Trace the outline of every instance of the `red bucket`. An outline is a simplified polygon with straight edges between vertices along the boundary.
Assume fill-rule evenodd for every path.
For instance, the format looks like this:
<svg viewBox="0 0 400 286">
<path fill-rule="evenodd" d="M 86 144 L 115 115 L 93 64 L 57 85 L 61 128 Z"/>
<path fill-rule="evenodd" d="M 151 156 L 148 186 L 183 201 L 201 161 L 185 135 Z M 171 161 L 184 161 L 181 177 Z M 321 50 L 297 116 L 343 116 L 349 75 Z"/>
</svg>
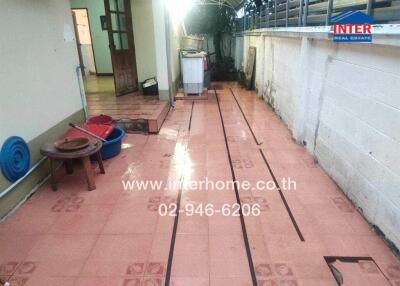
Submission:
<svg viewBox="0 0 400 286">
<path fill-rule="evenodd" d="M 100 124 L 111 125 L 113 120 L 113 118 L 107 115 L 100 115 L 98 116 L 94 116 L 90 118 L 89 117 L 88 123 L 91 124 Z"/>
</svg>

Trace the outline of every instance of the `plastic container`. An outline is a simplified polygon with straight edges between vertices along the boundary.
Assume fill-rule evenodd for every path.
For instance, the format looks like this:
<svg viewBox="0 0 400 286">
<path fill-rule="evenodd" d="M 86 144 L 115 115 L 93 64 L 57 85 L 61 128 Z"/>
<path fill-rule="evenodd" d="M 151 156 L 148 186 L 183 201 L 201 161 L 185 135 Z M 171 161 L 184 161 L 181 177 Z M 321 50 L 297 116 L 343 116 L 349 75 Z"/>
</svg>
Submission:
<svg viewBox="0 0 400 286">
<path fill-rule="evenodd" d="M 111 133 L 113 129 L 113 125 L 101 124 L 81 124 L 79 126 L 95 134 L 100 137 L 105 139 L 108 138 Z M 63 137 L 63 138 L 67 138 L 86 137 L 92 139 L 94 138 L 90 135 L 79 130 L 72 128 L 67 131 L 67 132 Z"/>
<path fill-rule="evenodd" d="M 204 40 L 205 39 L 194 36 L 183 36 L 182 39 L 182 49 L 185 50 L 190 50 L 199 51 L 203 49 L 203 44 Z"/>
<path fill-rule="evenodd" d="M 120 154 L 121 150 L 122 140 L 125 135 L 125 132 L 121 129 L 117 127 L 114 127 L 113 131 L 111 133 L 107 138 L 107 142 L 103 142 L 103 145 L 101 151 L 101 155 L 103 160 L 106 160 L 114 157 Z"/>
<path fill-rule="evenodd" d="M 88 123 L 91 124 L 100 124 L 111 125 L 113 120 L 113 118 L 107 115 L 105 115 L 101 114 L 103 115 L 94 116 L 90 118 L 89 117 Z"/>
<path fill-rule="evenodd" d="M 158 95 L 159 93 L 158 87 L 158 83 L 155 78 L 151 78 L 146 80 L 142 83 L 142 88 L 144 96 L 145 95 Z"/>
</svg>

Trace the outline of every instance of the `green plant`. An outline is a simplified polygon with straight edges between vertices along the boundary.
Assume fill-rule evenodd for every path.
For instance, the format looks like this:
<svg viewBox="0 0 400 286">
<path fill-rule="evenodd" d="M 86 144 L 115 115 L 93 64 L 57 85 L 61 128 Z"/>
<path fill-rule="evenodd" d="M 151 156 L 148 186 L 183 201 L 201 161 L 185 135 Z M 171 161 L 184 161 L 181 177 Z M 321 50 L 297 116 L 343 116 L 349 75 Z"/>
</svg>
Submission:
<svg viewBox="0 0 400 286">
<path fill-rule="evenodd" d="M 222 62 L 223 58 L 221 51 L 221 45 L 222 35 L 225 33 L 233 33 L 235 25 L 236 11 L 229 7 L 222 5 L 200 5 L 195 6 L 190 12 L 186 19 L 187 29 L 190 34 L 212 34 L 213 36 L 216 56 L 217 63 Z"/>
</svg>

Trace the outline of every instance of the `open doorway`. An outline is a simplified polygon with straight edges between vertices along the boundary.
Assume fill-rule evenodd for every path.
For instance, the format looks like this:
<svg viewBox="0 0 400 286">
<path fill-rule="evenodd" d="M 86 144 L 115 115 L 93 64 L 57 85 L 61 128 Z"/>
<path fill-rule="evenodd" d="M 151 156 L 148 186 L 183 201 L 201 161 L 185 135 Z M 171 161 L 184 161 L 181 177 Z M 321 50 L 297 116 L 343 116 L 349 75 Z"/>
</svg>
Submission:
<svg viewBox="0 0 400 286">
<path fill-rule="evenodd" d="M 130 0 L 103 0 L 89 6 L 91 7 L 72 7 L 72 16 L 74 24 L 80 63 L 82 67 L 82 74 L 84 78 L 85 88 L 87 88 L 87 81 L 97 89 L 105 85 L 109 87 L 111 78 L 114 91 L 114 96 L 119 96 L 129 94 L 133 94 L 139 90 L 138 75 L 136 63 L 136 58 L 132 20 L 132 12 Z M 94 51 L 96 51 L 98 65 L 96 65 Z M 91 30 L 90 23 L 93 24 L 94 37 Z M 89 78 L 88 75 L 96 75 Z"/>
<path fill-rule="evenodd" d="M 83 67 L 83 82 L 87 103 L 87 109 L 89 118 L 101 115 L 109 115 L 117 126 L 123 126 L 127 132 L 140 130 L 154 133 L 158 132 L 169 110 L 169 103 L 165 101 L 159 101 L 158 92 L 151 94 L 145 94 L 139 90 L 138 73 L 133 25 L 133 10 L 131 6 L 131 0 L 100 0 L 87 2 L 87 7 L 77 6 L 82 5 L 81 1 L 72 2 L 71 6 L 75 28 L 79 59 Z M 90 62 L 85 44 L 90 44 L 91 49 L 96 55 L 96 61 Z M 145 16 L 141 15 L 135 20 L 141 30 L 146 25 L 139 21 L 144 21 Z M 139 35 L 145 33 L 139 30 Z M 138 9 L 143 8 L 139 5 Z M 144 4 L 149 2 L 140 2 Z M 152 28 L 148 29 L 153 32 Z"/>
<path fill-rule="evenodd" d="M 81 66 L 82 76 L 95 75 L 96 73 L 96 65 L 95 60 L 89 20 L 88 16 L 88 12 L 86 8 L 81 8 L 77 9 L 72 9 L 72 15 L 76 37 L 77 46 L 80 64 Z"/>
</svg>

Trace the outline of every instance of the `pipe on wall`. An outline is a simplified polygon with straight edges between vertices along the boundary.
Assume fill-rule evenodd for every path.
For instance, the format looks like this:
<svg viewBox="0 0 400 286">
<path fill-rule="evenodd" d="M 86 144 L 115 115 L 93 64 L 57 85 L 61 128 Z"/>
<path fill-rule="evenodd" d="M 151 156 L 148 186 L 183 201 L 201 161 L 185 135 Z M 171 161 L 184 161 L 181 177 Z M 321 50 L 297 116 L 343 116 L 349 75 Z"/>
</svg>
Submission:
<svg viewBox="0 0 400 286">
<path fill-rule="evenodd" d="M 47 158 L 48 157 L 43 157 L 40 161 L 35 164 L 26 174 L 15 182 L 2 192 L 0 194 L 0 199 L 4 197 L 9 193 L 16 187 L 26 178 L 40 166 Z"/>
<path fill-rule="evenodd" d="M 78 82 L 80 95 L 81 99 L 81 103 L 84 110 L 85 117 L 85 121 L 89 120 L 88 119 L 87 104 L 85 93 L 82 84 L 82 80 L 80 74 L 81 76 L 81 65 L 77 65 L 75 70 Z"/>
<path fill-rule="evenodd" d="M 47 158 L 48 157 L 43 157 L 42 159 L 38 161 L 35 165 L 31 167 L 29 171 L 22 177 L 15 182 L 0 193 L 0 200 L 4 197 L 9 193 L 16 187 L 26 178 L 40 166 Z M 81 80 L 80 76 L 81 72 L 80 71 L 81 67 L 79 64 L 76 68 L 76 74 L 77 76 L 80 93 L 82 105 L 85 115 L 85 120 L 87 120 L 88 116 L 87 111 L 87 107 L 85 94 L 82 88 Z"/>
</svg>

